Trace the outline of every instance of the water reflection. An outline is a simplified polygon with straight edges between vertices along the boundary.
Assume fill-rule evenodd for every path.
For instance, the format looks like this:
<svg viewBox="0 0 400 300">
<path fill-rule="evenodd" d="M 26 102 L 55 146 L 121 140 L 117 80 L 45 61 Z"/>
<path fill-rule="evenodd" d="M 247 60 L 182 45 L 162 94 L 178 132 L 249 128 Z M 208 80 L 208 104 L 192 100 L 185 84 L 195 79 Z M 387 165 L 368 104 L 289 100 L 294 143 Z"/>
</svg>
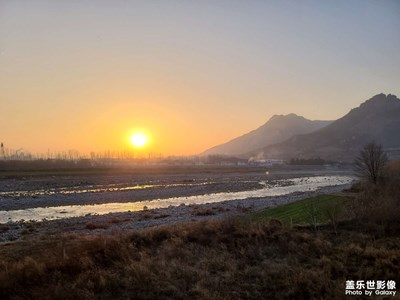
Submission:
<svg viewBox="0 0 400 300">
<path fill-rule="evenodd" d="M 100 186 L 87 186 L 79 188 L 74 188 L 68 187 L 48 189 L 42 189 L 30 191 L 16 191 L 0 192 L 0 197 L 27 197 L 47 195 L 64 194 L 64 195 L 71 194 L 97 193 L 108 192 L 128 191 L 133 190 L 138 190 L 156 188 L 184 187 L 197 186 L 208 185 L 216 182 L 202 182 L 200 183 L 186 183 L 164 184 L 147 184 L 143 185 L 123 186 L 116 186 L 116 184 L 111 184 Z"/>
<path fill-rule="evenodd" d="M 193 204 L 215 203 L 219 202 L 255 198 L 260 198 L 272 196 L 280 196 L 298 192 L 314 191 L 322 187 L 342 185 L 352 182 L 354 178 L 347 176 L 317 176 L 315 177 L 308 177 L 280 180 L 273 185 L 269 185 L 267 182 L 263 182 L 264 187 L 260 189 L 247 191 L 233 192 L 226 192 L 184 197 L 173 197 L 165 199 L 160 199 L 121 203 L 111 203 L 92 205 L 77 205 L 33 208 L 22 210 L 0 211 L 0 223 L 5 223 L 10 221 L 31 220 L 39 221 L 45 219 L 50 219 L 67 218 L 87 215 L 88 214 L 96 214 L 100 215 L 110 213 L 144 210 L 145 205 L 148 209 L 161 208 L 165 208 L 171 206 L 178 206 L 182 204 L 188 205 Z"/>
</svg>

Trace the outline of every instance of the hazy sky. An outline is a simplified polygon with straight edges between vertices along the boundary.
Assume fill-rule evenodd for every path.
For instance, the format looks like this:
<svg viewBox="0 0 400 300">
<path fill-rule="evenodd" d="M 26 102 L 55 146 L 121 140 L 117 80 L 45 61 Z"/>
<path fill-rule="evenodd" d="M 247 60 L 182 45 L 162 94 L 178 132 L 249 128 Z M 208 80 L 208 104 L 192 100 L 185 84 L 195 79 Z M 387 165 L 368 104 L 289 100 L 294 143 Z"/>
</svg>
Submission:
<svg viewBox="0 0 400 300">
<path fill-rule="evenodd" d="M 0 0 L 0 139 L 7 147 L 46 152 L 74 149 L 84 152 L 127 149 L 129 133 L 140 128 L 151 134 L 151 144 L 146 151 L 167 154 L 194 154 L 261 126 L 274 114 L 296 113 L 310 119 L 337 119 L 365 100 L 380 92 L 400 95 L 400 0 L 289 1 L 167 1 L 88 1 L 36 1 Z"/>
</svg>

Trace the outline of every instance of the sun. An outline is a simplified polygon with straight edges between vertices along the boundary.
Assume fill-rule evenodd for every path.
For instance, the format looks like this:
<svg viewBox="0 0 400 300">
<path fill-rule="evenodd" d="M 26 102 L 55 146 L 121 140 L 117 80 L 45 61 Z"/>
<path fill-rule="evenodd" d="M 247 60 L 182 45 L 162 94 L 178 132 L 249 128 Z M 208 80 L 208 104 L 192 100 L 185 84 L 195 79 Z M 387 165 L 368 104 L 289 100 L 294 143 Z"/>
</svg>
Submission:
<svg viewBox="0 0 400 300">
<path fill-rule="evenodd" d="M 143 133 L 135 133 L 130 136 L 130 141 L 133 146 L 137 147 L 141 147 L 145 146 L 148 142 L 148 137 Z"/>
</svg>

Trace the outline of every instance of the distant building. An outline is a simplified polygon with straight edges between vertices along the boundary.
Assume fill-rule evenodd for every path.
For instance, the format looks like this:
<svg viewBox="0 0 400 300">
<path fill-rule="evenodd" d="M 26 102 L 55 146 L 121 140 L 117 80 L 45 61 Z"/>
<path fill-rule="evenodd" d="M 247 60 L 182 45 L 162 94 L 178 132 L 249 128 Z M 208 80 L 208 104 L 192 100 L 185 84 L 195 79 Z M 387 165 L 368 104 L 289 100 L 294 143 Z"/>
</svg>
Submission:
<svg viewBox="0 0 400 300">
<path fill-rule="evenodd" d="M 270 166 L 281 165 L 285 164 L 285 161 L 280 159 L 260 159 L 250 158 L 248 161 L 248 163 L 252 165 L 263 166 Z"/>
</svg>

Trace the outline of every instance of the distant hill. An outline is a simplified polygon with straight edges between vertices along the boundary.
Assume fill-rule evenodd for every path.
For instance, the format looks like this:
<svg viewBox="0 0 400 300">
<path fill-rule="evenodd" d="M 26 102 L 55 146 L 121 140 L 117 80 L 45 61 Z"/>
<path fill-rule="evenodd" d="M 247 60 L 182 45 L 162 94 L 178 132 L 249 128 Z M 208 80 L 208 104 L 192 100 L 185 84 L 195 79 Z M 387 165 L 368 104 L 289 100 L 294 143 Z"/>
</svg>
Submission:
<svg viewBox="0 0 400 300">
<path fill-rule="evenodd" d="M 297 135 L 283 142 L 258 149 L 260 150 L 248 152 L 247 157 L 272 158 L 278 158 L 285 159 L 297 157 L 303 158 L 320 157 L 325 159 L 346 160 L 351 160 L 359 151 L 363 145 L 369 142 L 374 141 L 382 144 L 385 149 L 396 152 L 396 149 L 400 149 L 400 101 L 396 96 L 392 95 L 378 94 L 360 105 L 360 106 L 351 110 L 348 114 L 327 126 L 316 131 L 308 134 Z"/>
<path fill-rule="evenodd" d="M 309 133 L 326 126 L 333 121 L 312 121 L 300 116 L 293 114 L 287 115 L 274 115 L 270 120 L 260 127 L 255 130 L 236 138 L 228 142 L 214 147 L 205 151 L 202 155 L 210 155 L 217 154 L 233 156 L 239 156 L 242 154 L 246 153 L 274 144 L 279 143 L 298 134 Z"/>
</svg>

